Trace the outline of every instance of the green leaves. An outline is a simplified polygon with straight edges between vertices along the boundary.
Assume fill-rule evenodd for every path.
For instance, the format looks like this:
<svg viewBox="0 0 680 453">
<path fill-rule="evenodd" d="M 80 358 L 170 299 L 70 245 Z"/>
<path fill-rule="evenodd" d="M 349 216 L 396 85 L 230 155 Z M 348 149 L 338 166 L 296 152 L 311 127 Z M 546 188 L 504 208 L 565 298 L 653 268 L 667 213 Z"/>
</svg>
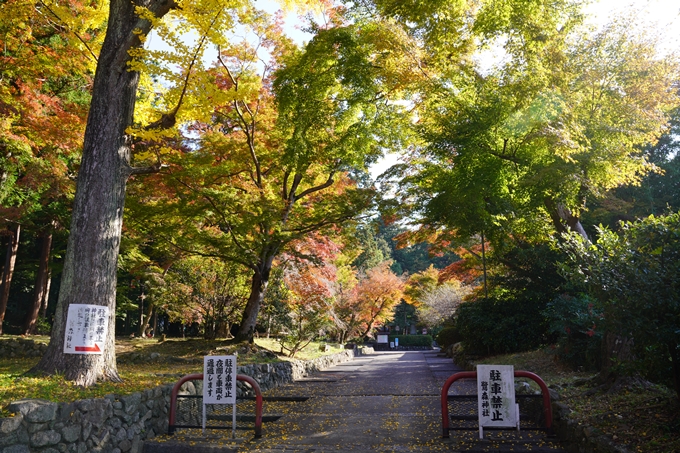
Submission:
<svg viewBox="0 0 680 453">
<path fill-rule="evenodd" d="M 462 236 L 484 231 L 498 247 L 505 237 L 528 241 L 542 240 L 554 231 L 569 229 L 584 232 L 578 221 L 588 198 L 601 197 L 612 188 L 639 182 L 641 176 L 653 168 L 641 153 L 642 146 L 655 141 L 666 126 L 668 112 L 680 103 L 677 93 L 672 88 L 680 69 L 677 60 L 658 58 L 654 43 L 644 36 L 633 36 L 625 24 L 615 22 L 596 35 L 566 27 L 566 22 L 579 19 L 570 6 L 561 18 L 547 16 L 556 3 L 535 1 L 522 2 L 494 1 L 484 5 L 477 18 L 480 30 L 502 30 L 506 26 L 509 34 L 504 61 L 485 73 L 462 78 L 447 68 L 437 89 L 428 93 L 421 112 L 420 131 L 429 144 L 413 153 L 411 173 L 402 179 L 403 201 L 416 201 L 408 206 L 420 215 L 422 224 L 453 228 Z M 513 48 L 512 36 L 517 36 L 522 45 Z M 545 39 L 535 40 L 535 34 L 545 34 Z"/>
<path fill-rule="evenodd" d="M 680 341 L 678 334 L 680 314 L 680 213 L 657 217 L 652 216 L 632 223 L 621 224 L 621 233 L 617 234 L 607 229 L 601 229 L 597 244 L 589 244 L 578 238 L 572 236 L 564 247 L 572 259 L 565 267 L 565 272 L 571 279 L 584 285 L 603 305 L 607 326 L 614 332 L 634 339 L 636 349 L 660 348 L 666 358 L 671 358 L 677 371 L 678 348 Z M 680 378 L 676 371 L 674 377 L 677 391 Z"/>
</svg>

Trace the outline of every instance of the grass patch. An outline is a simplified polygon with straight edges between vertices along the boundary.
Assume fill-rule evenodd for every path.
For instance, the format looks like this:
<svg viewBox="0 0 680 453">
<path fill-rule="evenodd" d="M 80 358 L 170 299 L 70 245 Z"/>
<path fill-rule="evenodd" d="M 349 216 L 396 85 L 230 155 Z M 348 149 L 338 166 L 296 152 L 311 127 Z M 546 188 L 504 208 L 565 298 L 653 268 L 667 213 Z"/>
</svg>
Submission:
<svg viewBox="0 0 680 453">
<path fill-rule="evenodd" d="M 320 357 L 324 355 L 335 354 L 343 351 L 344 347 L 341 345 L 322 342 L 312 342 L 295 355 L 294 359 L 301 360 L 312 360 Z M 278 340 L 274 338 L 255 338 L 255 344 L 271 351 L 275 351 L 279 354 L 286 354 L 281 352 L 281 346 Z M 330 351 L 322 351 L 322 346 L 328 344 Z M 283 355 L 280 356 L 284 359 L 290 360 L 291 359 Z"/>
<path fill-rule="evenodd" d="M 120 338 L 115 341 L 119 373 L 123 380 L 122 383 L 103 382 L 88 388 L 77 387 L 60 376 L 32 377 L 23 375 L 38 362 L 38 358 L 0 358 L 0 417 L 10 416 L 7 406 L 13 401 L 28 398 L 37 398 L 57 402 L 63 402 L 102 397 L 109 394 L 125 395 L 176 382 L 183 375 L 202 372 L 204 355 L 229 355 L 238 352 L 238 364 L 263 363 L 271 363 L 289 359 L 278 354 L 280 348 L 274 339 L 256 339 L 255 346 L 226 340 L 180 339 L 169 339 L 161 343 L 154 339 L 134 339 Z M 295 358 L 306 360 L 341 351 L 343 347 L 335 347 L 325 353 L 320 351 L 320 343 L 312 343 Z M 149 359 L 152 353 L 161 354 L 154 360 Z M 9 341 L 13 337 L 3 337 L 0 341 Z"/>
<path fill-rule="evenodd" d="M 570 416 L 583 426 L 590 426 L 609 436 L 618 444 L 626 445 L 630 451 L 649 453 L 669 453 L 680 452 L 680 405 L 676 394 L 667 387 L 638 382 L 620 386 L 615 391 L 597 387 L 593 374 L 572 372 L 553 361 L 554 355 L 544 350 L 523 353 L 497 356 L 481 360 L 477 363 L 492 364 L 514 365 L 515 369 L 534 372 L 544 379 L 548 386 L 557 390 L 561 399 L 572 411 Z"/>
</svg>

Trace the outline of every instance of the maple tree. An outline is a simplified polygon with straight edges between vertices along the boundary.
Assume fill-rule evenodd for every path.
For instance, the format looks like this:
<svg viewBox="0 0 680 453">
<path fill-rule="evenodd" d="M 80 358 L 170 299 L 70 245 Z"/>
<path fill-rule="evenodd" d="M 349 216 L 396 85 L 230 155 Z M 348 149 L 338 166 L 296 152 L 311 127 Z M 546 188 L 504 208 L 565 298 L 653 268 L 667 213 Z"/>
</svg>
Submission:
<svg viewBox="0 0 680 453">
<path fill-rule="evenodd" d="M 423 297 L 437 286 L 439 279 L 439 271 L 432 265 L 425 270 L 411 275 L 406 282 L 403 297 L 406 302 L 414 306 L 418 306 L 423 302 Z"/>
<path fill-rule="evenodd" d="M 291 357 L 332 326 L 334 314 L 336 268 L 332 263 L 335 254 L 339 251 L 336 244 L 326 238 L 316 236 L 299 243 L 296 252 L 302 252 L 300 245 L 314 254 L 304 253 L 313 260 L 302 258 L 287 260 L 284 266 L 284 281 L 289 291 L 286 302 L 287 312 L 282 323 L 285 331 L 279 340 L 282 350 L 286 350 Z"/>
<path fill-rule="evenodd" d="M 445 95 L 435 96 L 421 127 L 431 143 L 415 155 L 408 174 L 402 181 L 418 201 L 409 206 L 418 206 L 424 224 L 454 228 L 464 238 L 481 232 L 499 249 L 519 240 L 542 240 L 554 233 L 576 231 L 587 237 L 579 218 L 588 197 L 599 197 L 612 188 L 625 184 L 639 182 L 642 175 L 654 168 L 642 152 L 642 146 L 654 142 L 666 127 L 668 111 L 678 104 L 677 92 L 671 88 L 677 79 L 679 65 L 673 58 L 659 58 L 653 41 L 631 30 L 629 23 L 615 22 L 594 35 L 566 27 L 563 31 L 534 44 L 544 50 L 509 48 L 507 62 L 452 89 L 443 85 Z"/>
<path fill-rule="evenodd" d="M 391 318 L 395 307 L 400 301 L 403 294 L 403 281 L 391 271 L 389 262 L 384 262 L 378 266 L 366 271 L 365 276 L 361 277 L 353 291 L 353 296 L 349 300 L 344 310 L 348 320 L 347 325 L 356 329 L 356 334 L 351 336 L 364 337 L 371 334 L 373 329 Z"/>
<path fill-rule="evenodd" d="M 241 267 L 230 263 L 225 263 L 217 259 L 195 256 L 185 258 L 174 264 L 169 270 L 164 279 L 165 283 L 159 290 L 151 291 L 150 295 L 168 316 L 171 322 L 178 321 L 189 324 L 196 322 L 202 326 L 204 339 L 228 338 L 232 323 L 237 323 L 248 293 L 248 287 L 246 275 Z"/>
<path fill-rule="evenodd" d="M 214 86 L 203 91 L 210 92 L 215 108 L 211 115 L 192 124 L 195 148 L 166 156 L 169 167 L 154 177 L 167 193 L 149 194 L 146 215 L 159 217 L 148 217 L 147 224 L 158 224 L 164 238 L 182 251 L 216 257 L 243 265 L 252 271 L 251 292 L 244 310 L 237 338 L 252 340 L 258 316 L 276 257 L 291 250 L 290 245 L 316 231 L 327 231 L 354 218 L 369 206 L 375 190 L 353 176 L 366 171 L 366 165 L 399 139 L 399 134 L 393 130 L 404 118 L 398 114 L 402 108 L 393 104 L 390 92 L 396 82 L 378 78 L 377 54 L 367 51 L 383 45 L 384 32 L 369 24 L 338 25 L 318 30 L 313 40 L 303 49 L 296 49 L 282 37 L 278 24 L 263 23 L 256 28 L 257 46 L 245 42 L 222 48 L 217 65 L 212 72 Z M 257 47 L 269 48 L 273 59 L 261 68 L 254 67 Z"/>
<path fill-rule="evenodd" d="M 32 333 L 40 309 L 45 301 L 52 232 L 63 227 L 73 193 L 72 172 L 78 159 L 89 99 L 89 89 L 95 59 L 91 51 L 100 45 L 102 16 L 97 13 L 97 5 L 38 3 L 14 0 L 4 3 L 0 13 L 0 43 L 4 51 L 0 57 L 0 73 L 3 83 L 0 87 L 0 214 L 2 229 L 10 238 L 5 262 L 0 295 L 0 333 L 8 298 L 20 232 L 34 232 L 41 237 L 43 244 L 33 305 L 26 320 L 25 333 Z"/>
</svg>

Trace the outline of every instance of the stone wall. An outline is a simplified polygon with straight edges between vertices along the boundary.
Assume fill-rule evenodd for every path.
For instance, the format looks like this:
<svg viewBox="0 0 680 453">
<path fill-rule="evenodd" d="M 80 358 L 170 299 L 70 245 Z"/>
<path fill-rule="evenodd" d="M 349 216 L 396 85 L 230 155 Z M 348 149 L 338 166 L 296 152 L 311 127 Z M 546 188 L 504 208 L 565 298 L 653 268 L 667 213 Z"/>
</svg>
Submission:
<svg viewBox="0 0 680 453">
<path fill-rule="evenodd" d="M 254 378 L 259 384 L 262 391 L 268 390 L 282 384 L 296 380 L 321 369 L 327 368 L 333 365 L 351 360 L 355 355 L 354 350 L 345 350 L 340 353 L 322 356 L 316 359 L 307 361 L 295 360 L 265 364 L 257 364 L 238 366 L 238 373 L 247 375 Z"/>
<path fill-rule="evenodd" d="M 144 441 L 167 432 L 170 395 L 172 384 L 159 387 L 125 396 L 108 395 L 104 398 L 90 399 L 69 403 L 55 403 L 42 400 L 28 399 L 11 403 L 9 409 L 15 416 L 0 419 L 0 453 L 116 453 L 141 453 Z M 239 366 L 238 373 L 250 376 L 259 382 L 263 391 L 305 376 L 310 373 L 336 364 L 351 360 L 360 350 L 346 350 L 337 354 L 329 355 L 310 361 L 295 361 Z"/>
<path fill-rule="evenodd" d="M 46 349 L 47 347 L 47 342 L 36 341 L 29 338 L 16 337 L 5 341 L 0 341 L 0 357 L 16 358 L 33 357 L 41 357 Z"/>
<path fill-rule="evenodd" d="M 165 385 L 154 389 L 119 397 L 109 395 L 103 398 L 81 400 L 73 403 L 55 403 L 42 400 L 23 400 L 10 403 L 9 410 L 15 414 L 13 417 L 0 419 L 0 445 L 2 453 L 25 453 L 36 452 L 49 453 L 70 452 L 74 453 L 105 452 L 116 453 L 141 451 L 141 443 L 146 439 L 153 438 L 157 434 L 166 432 L 171 385 Z"/>
</svg>

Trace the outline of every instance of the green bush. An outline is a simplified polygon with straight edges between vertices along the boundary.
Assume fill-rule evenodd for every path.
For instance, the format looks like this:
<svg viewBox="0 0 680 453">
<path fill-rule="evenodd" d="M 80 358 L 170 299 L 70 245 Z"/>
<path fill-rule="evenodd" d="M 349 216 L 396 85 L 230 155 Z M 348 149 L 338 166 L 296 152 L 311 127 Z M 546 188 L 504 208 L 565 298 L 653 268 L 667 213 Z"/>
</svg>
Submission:
<svg viewBox="0 0 680 453">
<path fill-rule="evenodd" d="M 527 351 L 539 347 L 548 341 L 547 320 L 542 314 L 545 305 L 536 300 L 519 298 L 494 299 L 490 298 L 468 302 L 461 304 L 458 310 L 457 327 L 461 336 L 466 352 L 473 354 L 489 355 Z"/>
<path fill-rule="evenodd" d="M 462 341 L 462 337 L 459 332 L 457 328 L 453 326 L 449 326 L 444 328 L 439 332 L 435 338 L 436 341 L 440 347 L 445 348 L 458 342 Z"/>
<path fill-rule="evenodd" d="M 432 346 L 433 338 L 429 335 L 389 335 L 389 342 L 394 342 L 397 337 L 399 341 L 399 346 L 423 346 L 428 347 Z"/>
<path fill-rule="evenodd" d="M 601 347 L 603 335 L 603 318 L 602 310 L 596 306 L 595 300 L 585 296 L 573 297 L 565 294 L 559 296 L 549 304 L 544 313 L 550 322 L 549 331 L 557 338 L 556 345 L 556 352 L 559 360 L 576 370 L 580 367 L 590 370 L 598 370 L 601 362 Z"/>
</svg>

